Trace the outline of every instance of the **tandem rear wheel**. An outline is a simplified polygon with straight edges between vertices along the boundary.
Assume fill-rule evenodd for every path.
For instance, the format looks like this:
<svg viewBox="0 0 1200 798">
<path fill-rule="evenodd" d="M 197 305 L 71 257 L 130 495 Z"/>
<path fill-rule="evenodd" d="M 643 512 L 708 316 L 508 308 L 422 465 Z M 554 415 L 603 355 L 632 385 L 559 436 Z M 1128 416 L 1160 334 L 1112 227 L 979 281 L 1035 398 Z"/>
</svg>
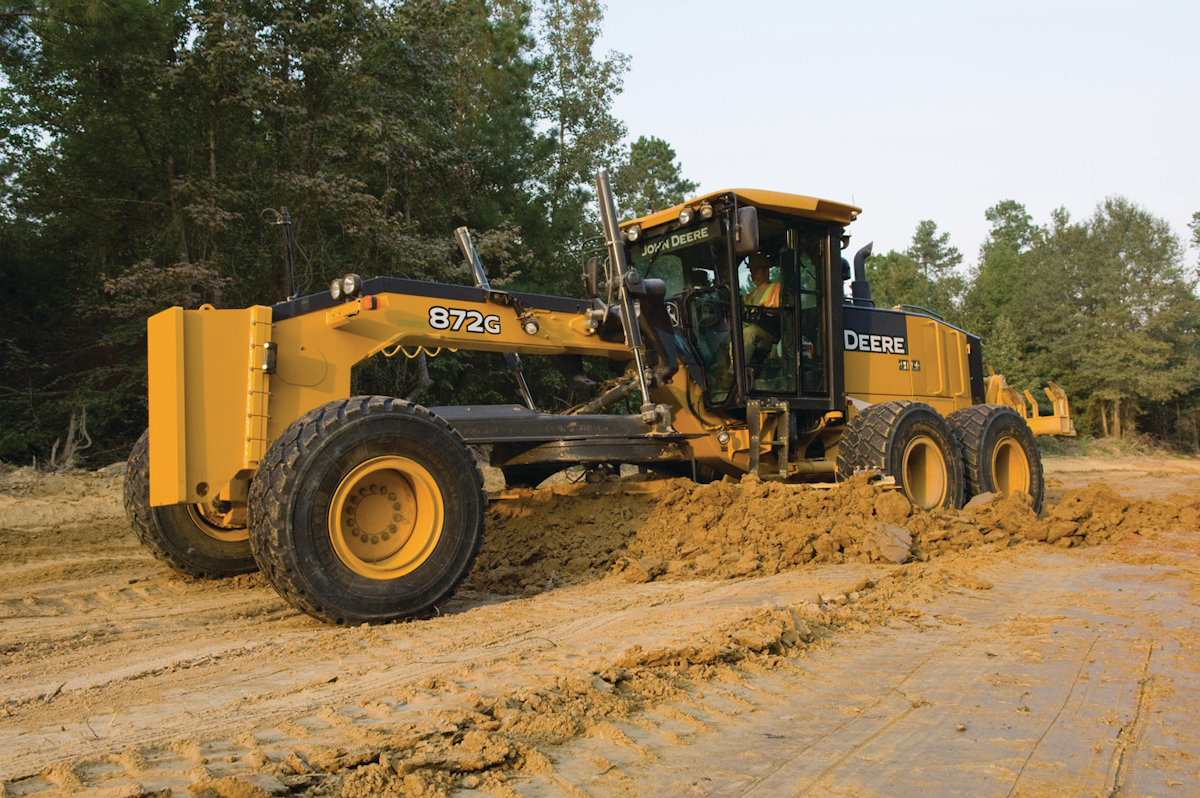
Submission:
<svg viewBox="0 0 1200 798">
<path fill-rule="evenodd" d="M 1013 408 L 998 404 L 985 404 L 964 408 L 946 417 L 951 431 L 960 446 L 965 469 L 967 498 L 984 493 L 992 492 L 1007 496 L 1015 492 L 1023 492 L 1030 495 L 1032 510 L 1040 512 L 1044 496 L 1044 481 L 1040 453 L 1028 424 Z"/>
<path fill-rule="evenodd" d="M 838 449 L 838 473 L 841 480 L 864 470 L 872 470 L 894 478 L 898 486 L 914 505 L 924 508 L 957 508 L 963 506 L 965 486 L 959 448 L 945 419 L 927 404 L 905 400 L 871 405 L 860 412 L 848 422 Z"/>
<path fill-rule="evenodd" d="M 149 499 L 149 435 L 147 430 L 135 444 L 127 464 L 124 485 L 124 506 L 131 526 L 145 547 L 158 559 L 180 573 L 197 578 L 222 577 L 254 571 L 258 567 L 252 554 L 246 526 L 233 521 L 212 504 L 151 506 Z"/>
<path fill-rule="evenodd" d="M 299 418 L 270 446 L 251 485 L 249 496 L 250 546 L 266 578 L 289 603 L 320 620 L 337 624 L 378 623 L 426 613 L 450 596 L 470 570 L 481 543 L 486 500 L 478 468 L 458 434 L 423 407 L 390 397 L 360 396 L 323 405 Z"/>
</svg>

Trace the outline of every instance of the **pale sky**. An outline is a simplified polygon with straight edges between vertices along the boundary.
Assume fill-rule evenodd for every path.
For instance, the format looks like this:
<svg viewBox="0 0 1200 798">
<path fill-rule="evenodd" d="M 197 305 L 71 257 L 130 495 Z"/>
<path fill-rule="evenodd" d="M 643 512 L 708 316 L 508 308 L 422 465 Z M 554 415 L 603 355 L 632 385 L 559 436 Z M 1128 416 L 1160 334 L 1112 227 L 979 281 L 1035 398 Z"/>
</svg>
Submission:
<svg viewBox="0 0 1200 798">
<path fill-rule="evenodd" d="M 856 204 L 864 213 L 850 228 L 852 250 L 874 239 L 876 252 L 907 248 L 919 220 L 933 219 L 972 265 L 989 227 L 983 212 L 1005 198 L 1022 202 L 1038 224 L 1047 224 L 1051 210 L 1064 205 L 1075 219 L 1086 218 L 1106 196 L 1122 195 L 1170 223 L 1185 244 L 1191 235 L 1186 225 L 1200 206 L 1200 1 L 1186 2 L 995 2 L 789 2 L 782 0 L 608 0 L 603 34 L 595 52 L 621 51 L 633 59 L 614 113 L 627 124 L 631 141 L 641 135 L 662 137 L 675 148 L 685 176 L 700 183 L 700 191 L 762 187 Z M 1193 248 L 1186 257 L 1193 268 L 1198 254 Z"/>
</svg>

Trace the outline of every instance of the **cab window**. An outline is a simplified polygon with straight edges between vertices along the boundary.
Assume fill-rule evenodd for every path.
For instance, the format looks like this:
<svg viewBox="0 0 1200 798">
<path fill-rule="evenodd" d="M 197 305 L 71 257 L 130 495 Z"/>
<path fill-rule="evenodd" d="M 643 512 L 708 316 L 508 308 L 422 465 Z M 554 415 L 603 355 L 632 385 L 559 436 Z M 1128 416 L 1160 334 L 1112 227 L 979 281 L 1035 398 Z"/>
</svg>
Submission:
<svg viewBox="0 0 1200 798">
<path fill-rule="evenodd" d="M 738 263 L 736 276 L 742 312 L 742 351 L 750 392 L 786 395 L 825 392 L 823 276 L 827 236 L 824 229 L 793 220 L 760 216 L 760 249 Z"/>
<path fill-rule="evenodd" d="M 670 230 L 657 234 L 647 232 L 645 241 L 632 248 L 633 260 L 632 266 L 643 278 L 662 279 L 666 285 L 666 296 L 676 296 L 690 290 L 710 287 L 719 281 L 718 277 L 727 261 L 726 241 L 718 219 L 696 227 Z"/>
</svg>

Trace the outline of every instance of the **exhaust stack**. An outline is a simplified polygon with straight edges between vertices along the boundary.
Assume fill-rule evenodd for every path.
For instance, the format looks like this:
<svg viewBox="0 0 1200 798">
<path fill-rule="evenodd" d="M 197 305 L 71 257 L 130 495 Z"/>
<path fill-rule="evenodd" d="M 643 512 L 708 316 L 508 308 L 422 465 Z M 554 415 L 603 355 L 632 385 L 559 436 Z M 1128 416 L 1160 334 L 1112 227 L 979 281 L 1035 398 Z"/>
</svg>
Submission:
<svg viewBox="0 0 1200 798">
<path fill-rule="evenodd" d="M 854 278 L 851 283 L 851 295 L 855 304 L 867 304 L 874 306 L 870 281 L 866 280 L 865 269 L 865 261 L 871 255 L 873 248 L 873 242 L 870 242 L 859 250 L 854 257 Z"/>
</svg>

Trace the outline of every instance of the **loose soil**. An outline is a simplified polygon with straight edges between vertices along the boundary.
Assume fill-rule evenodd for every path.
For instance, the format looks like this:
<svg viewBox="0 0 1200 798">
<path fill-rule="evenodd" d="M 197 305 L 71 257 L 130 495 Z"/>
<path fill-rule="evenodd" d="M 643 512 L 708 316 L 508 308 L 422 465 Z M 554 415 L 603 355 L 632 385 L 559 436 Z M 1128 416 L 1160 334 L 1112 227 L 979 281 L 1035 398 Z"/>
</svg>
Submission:
<svg viewBox="0 0 1200 798">
<path fill-rule="evenodd" d="M 872 795 L 913 794 L 1022 795 L 1200 795 L 1200 674 L 1196 656 L 1200 591 L 1200 461 L 1168 458 L 1046 459 L 1047 505 L 1040 515 L 1019 499 L 979 501 L 958 512 L 917 512 L 899 495 L 859 478 L 837 487 L 626 479 L 504 493 L 492 473 L 487 535 L 474 572 L 434 619 L 375 627 L 330 628 L 292 610 L 256 574 L 216 581 L 189 580 L 161 566 L 139 547 L 120 509 L 121 468 L 52 476 L 19 469 L 0 478 L 0 795 L 231 796 Z"/>
</svg>

